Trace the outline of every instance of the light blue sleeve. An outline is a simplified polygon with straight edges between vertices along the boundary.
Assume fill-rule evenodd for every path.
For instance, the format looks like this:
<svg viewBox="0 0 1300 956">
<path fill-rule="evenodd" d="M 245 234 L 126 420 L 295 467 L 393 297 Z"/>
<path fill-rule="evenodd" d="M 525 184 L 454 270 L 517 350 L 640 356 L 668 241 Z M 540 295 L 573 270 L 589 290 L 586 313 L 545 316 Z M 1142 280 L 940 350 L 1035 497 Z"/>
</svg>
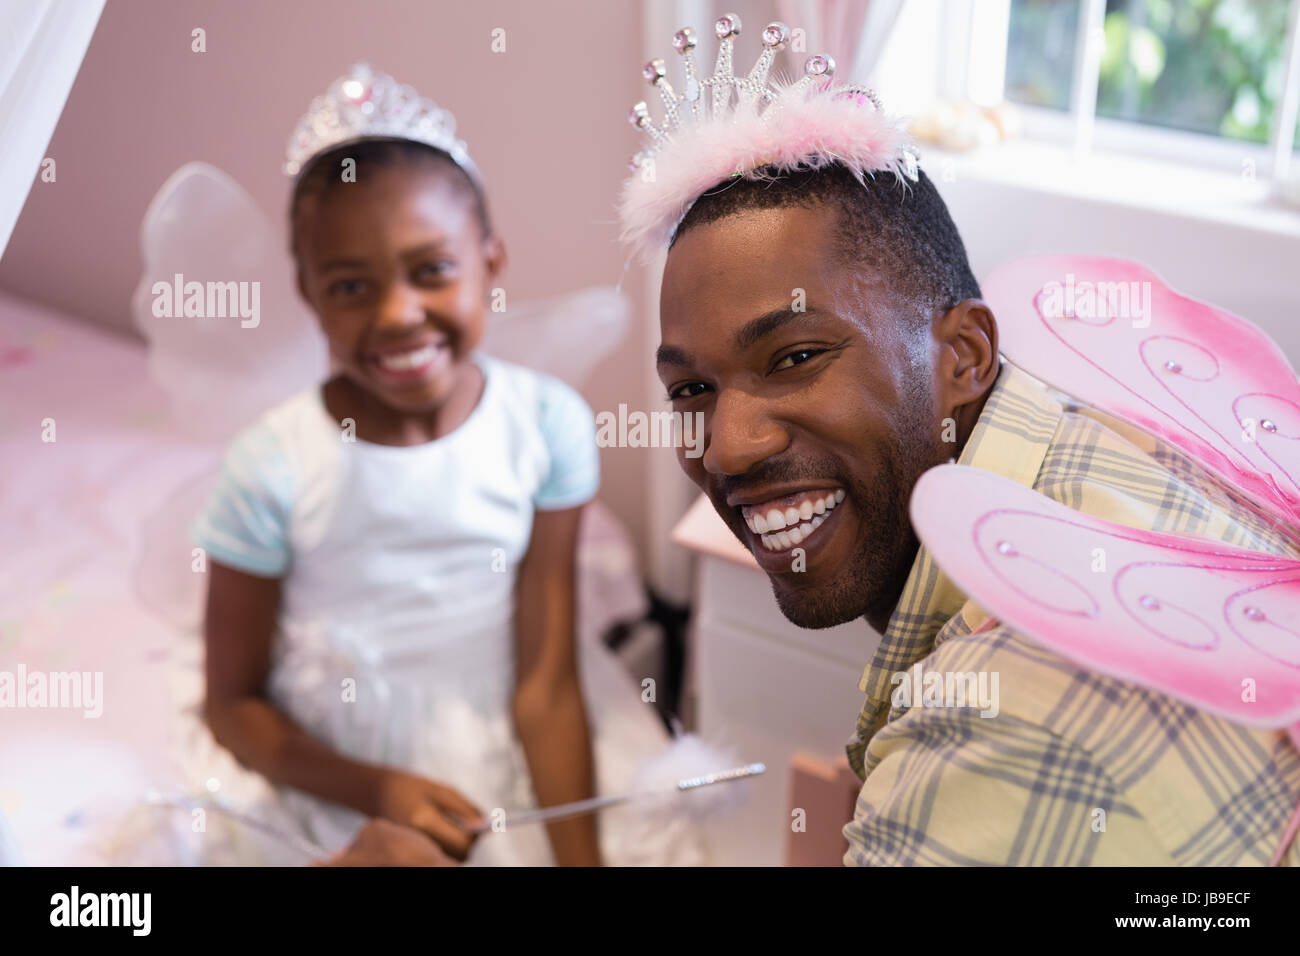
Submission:
<svg viewBox="0 0 1300 956">
<path fill-rule="evenodd" d="M 16 839 L 5 818 L 2 811 L 0 811 L 0 867 L 18 867 L 24 865 L 24 859 Z"/>
<path fill-rule="evenodd" d="M 537 510 L 556 510 L 580 506 L 594 497 L 599 486 L 600 474 L 593 413 L 581 396 L 566 384 L 548 377 L 541 377 L 541 396 L 540 424 L 550 456 L 550 469 L 533 499 Z"/>
<path fill-rule="evenodd" d="M 241 571 L 265 577 L 280 577 L 287 571 L 290 557 L 288 530 L 293 490 L 292 476 L 278 439 L 269 427 L 259 422 L 239 435 L 227 450 L 219 480 L 204 510 L 195 521 L 192 531 L 195 542 L 206 551 L 210 559 Z"/>
</svg>

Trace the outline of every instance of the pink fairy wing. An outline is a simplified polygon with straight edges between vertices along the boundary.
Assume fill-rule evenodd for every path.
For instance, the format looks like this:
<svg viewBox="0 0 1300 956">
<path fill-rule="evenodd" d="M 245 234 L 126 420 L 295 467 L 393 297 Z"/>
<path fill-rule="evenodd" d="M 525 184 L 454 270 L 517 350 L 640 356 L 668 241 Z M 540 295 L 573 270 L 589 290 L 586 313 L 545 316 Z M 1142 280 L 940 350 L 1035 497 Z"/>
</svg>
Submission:
<svg viewBox="0 0 1300 956">
<path fill-rule="evenodd" d="M 1243 550 L 1205 539 L 1135 530 L 1077 512 L 992 472 L 946 464 L 924 474 L 912 494 L 910 509 L 914 529 L 943 569 L 965 593 L 997 618 L 1087 669 L 1150 688 L 1230 720 L 1250 726 L 1281 728 L 1300 722 L 1300 561 Z"/>
<path fill-rule="evenodd" d="M 1265 514 L 1280 517 L 1292 530 L 1300 529 L 1300 383 L 1283 353 L 1265 333 L 1240 317 L 1176 293 L 1146 267 L 1126 260 L 1083 256 L 1052 256 L 1017 259 L 1000 267 L 981 284 L 998 320 L 1003 354 L 1014 364 L 1083 402 L 1127 420 L 1174 445 L 1247 495 Z"/>
</svg>

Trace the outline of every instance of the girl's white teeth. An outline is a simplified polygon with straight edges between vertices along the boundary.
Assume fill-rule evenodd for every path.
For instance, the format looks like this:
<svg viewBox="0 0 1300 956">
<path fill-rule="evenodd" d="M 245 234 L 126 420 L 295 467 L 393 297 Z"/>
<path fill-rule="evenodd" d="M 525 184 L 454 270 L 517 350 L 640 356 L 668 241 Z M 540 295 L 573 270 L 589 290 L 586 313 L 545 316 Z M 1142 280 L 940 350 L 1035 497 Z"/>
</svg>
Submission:
<svg viewBox="0 0 1300 956">
<path fill-rule="evenodd" d="M 812 519 L 788 530 L 769 534 L 762 534 L 760 539 L 765 548 L 771 551 L 778 551 L 787 550 L 803 543 L 826 519 L 824 515 L 816 515 Z"/>
<path fill-rule="evenodd" d="M 378 356 L 378 364 L 385 369 L 399 371 L 422 367 L 434 359 L 438 350 L 437 346 L 430 345 L 411 351 Z"/>
<path fill-rule="evenodd" d="M 783 530 L 800 527 L 829 512 L 839 503 L 843 501 L 845 494 L 842 488 L 821 497 L 802 501 L 798 507 L 788 507 L 784 510 L 773 507 L 765 513 L 747 507 L 741 510 L 749 529 L 759 535 L 775 535 Z M 808 532 L 804 531 L 802 536 L 806 537 Z"/>
</svg>

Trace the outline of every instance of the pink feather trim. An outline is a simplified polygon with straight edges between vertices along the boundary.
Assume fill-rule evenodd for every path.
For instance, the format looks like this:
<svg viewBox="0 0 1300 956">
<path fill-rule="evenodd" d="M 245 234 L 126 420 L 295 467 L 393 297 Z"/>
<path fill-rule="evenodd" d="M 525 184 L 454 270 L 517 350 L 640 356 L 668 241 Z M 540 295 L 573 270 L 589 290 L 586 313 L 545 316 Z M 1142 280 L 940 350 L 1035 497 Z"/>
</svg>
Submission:
<svg viewBox="0 0 1300 956">
<path fill-rule="evenodd" d="M 621 203 L 622 239 L 647 256 L 666 244 L 694 201 L 707 190 L 737 175 L 750 179 L 766 178 L 768 166 L 777 174 L 841 163 L 861 179 L 871 173 L 886 172 L 905 182 L 911 159 L 904 153 L 911 145 L 902 127 L 854 91 L 838 94 L 809 87 L 801 96 L 785 86 L 779 98 L 763 109 L 737 110 L 730 121 L 684 122 L 665 145 L 655 146 L 653 176 L 636 172 L 625 184 Z"/>
</svg>

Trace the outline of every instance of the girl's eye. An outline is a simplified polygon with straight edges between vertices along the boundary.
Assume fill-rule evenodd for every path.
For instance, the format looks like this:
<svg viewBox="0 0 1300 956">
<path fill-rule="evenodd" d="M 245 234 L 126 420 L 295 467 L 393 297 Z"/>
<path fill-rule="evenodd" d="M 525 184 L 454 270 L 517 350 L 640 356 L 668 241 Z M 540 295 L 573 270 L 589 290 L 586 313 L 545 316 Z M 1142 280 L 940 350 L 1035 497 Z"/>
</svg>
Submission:
<svg viewBox="0 0 1300 956">
<path fill-rule="evenodd" d="M 668 397 L 670 401 L 685 398 L 694 397 L 702 393 L 707 387 L 704 383 L 696 382 L 689 382 L 669 390 Z"/>
<path fill-rule="evenodd" d="M 444 277 L 451 271 L 453 264 L 447 261 L 441 261 L 433 263 L 425 263 L 419 266 L 416 271 L 416 279 L 423 280 L 438 279 Z"/>
<path fill-rule="evenodd" d="M 813 349 L 800 349 L 785 356 L 777 363 L 773 370 L 774 371 L 790 368 L 803 363 L 820 354 L 825 350 Z"/>
<path fill-rule="evenodd" d="M 352 297 L 362 295 L 367 289 L 367 284 L 365 280 L 357 279 L 341 279 L 329 285 L 328 293 L 332 296 Z"/>
</svg>

